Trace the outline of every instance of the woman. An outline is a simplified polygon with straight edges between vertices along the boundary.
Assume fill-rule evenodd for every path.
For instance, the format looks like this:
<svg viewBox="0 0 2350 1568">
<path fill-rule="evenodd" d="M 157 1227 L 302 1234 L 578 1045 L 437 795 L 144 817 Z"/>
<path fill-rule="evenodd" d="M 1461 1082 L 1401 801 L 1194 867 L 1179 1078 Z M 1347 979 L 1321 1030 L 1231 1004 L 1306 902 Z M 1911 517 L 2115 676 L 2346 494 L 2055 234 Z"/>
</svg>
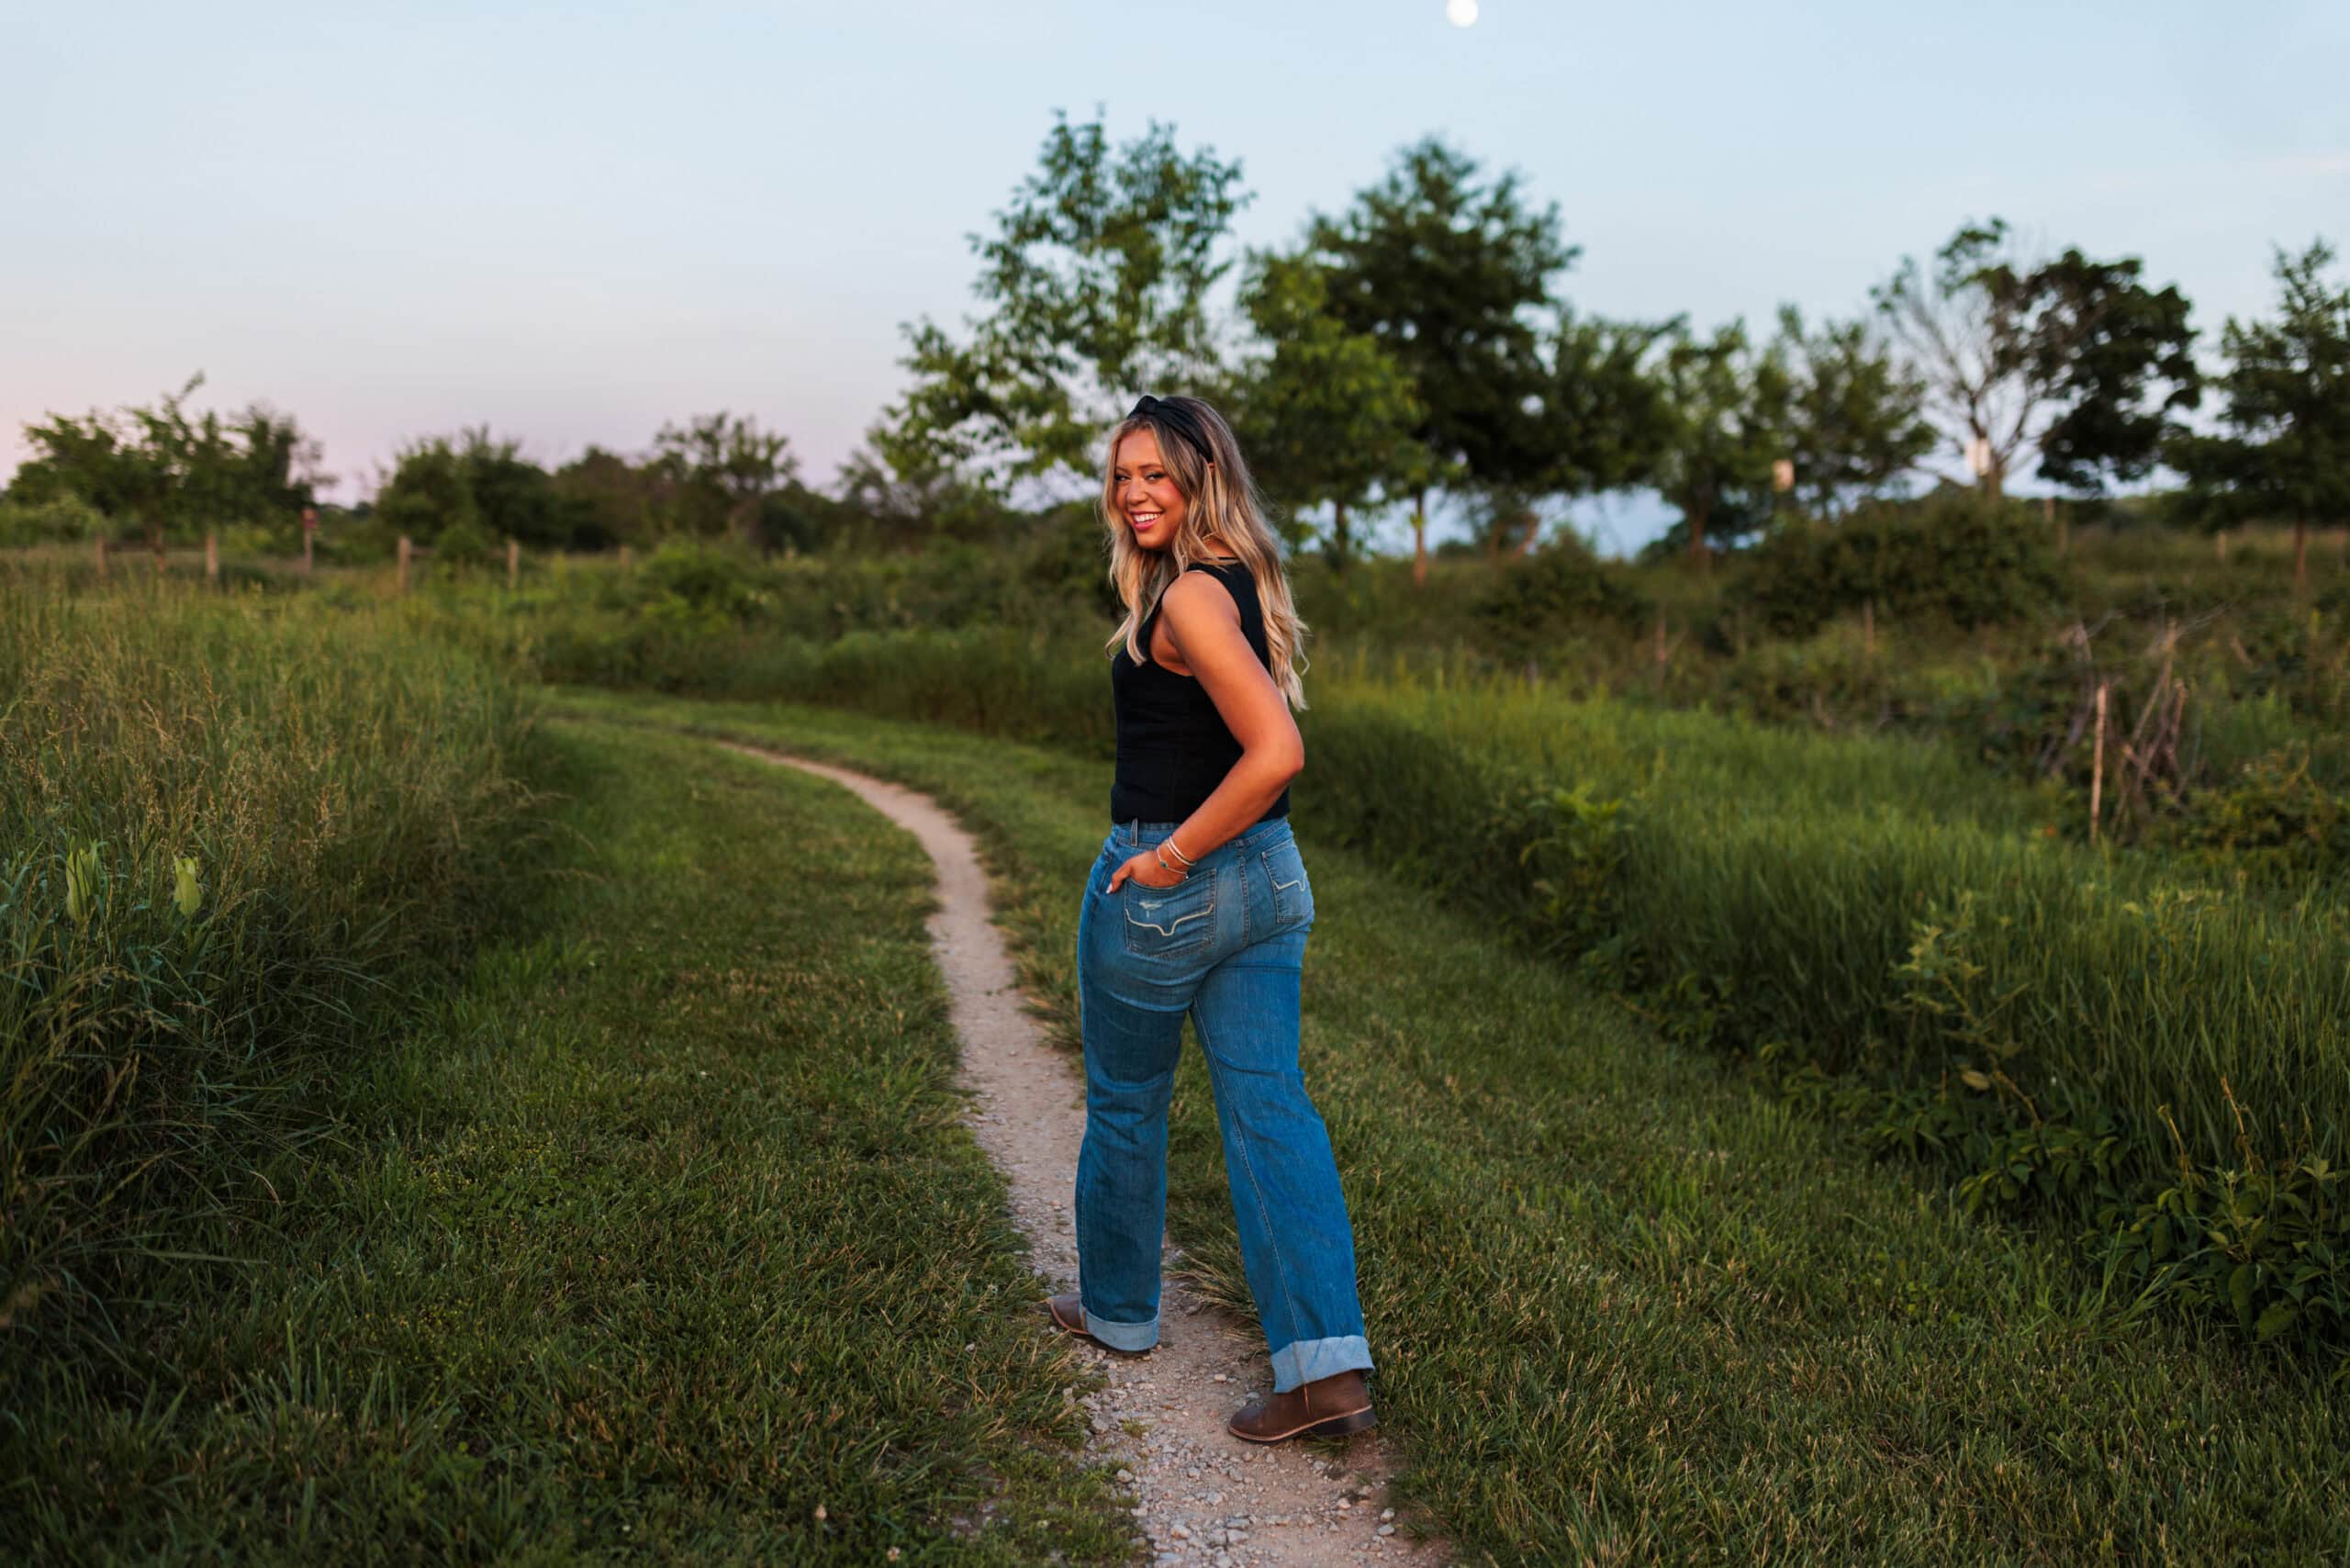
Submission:
<svg viewBox="0 0 2350 1568">
<path fill-rule="evenodd" d="M 1328 1137 L 1299 1075 L 1300 968 L 1314 914 L 1311 886 L 1287 822 L 1289 784 L 1304 761 L 1291 708 L 1306 705 L 1293 662 L 1302 629 L 1252 483 L 1227 423 L 1199 398 L 1146 397 L 1112 434 L 1102 505 L 1112 540 L 1110 574 L 1128 611 L 1111 644 L 1118 750 L 1108 835 L 1090 879 L 1077 936 L 1080 998 L 1088 1099 L 1075 1191 L 1080 1289 L 1047 1303 L 1056 1324 L 1122 1352 L 1137 1353 L 1158 1343 L 1169 1101 L 1187 1012 L 1204 1052 L 1221 1126 L 1246 1275 L 1271 1354 L 1274 1394 L 1230 1418 L 1233 1434 L 1259 1442 L 1358 1432 L 1375 1423 L 1364 1374 L 1371 1366 L 1358 1299 L 1350 1229 Z"/>
</svg>

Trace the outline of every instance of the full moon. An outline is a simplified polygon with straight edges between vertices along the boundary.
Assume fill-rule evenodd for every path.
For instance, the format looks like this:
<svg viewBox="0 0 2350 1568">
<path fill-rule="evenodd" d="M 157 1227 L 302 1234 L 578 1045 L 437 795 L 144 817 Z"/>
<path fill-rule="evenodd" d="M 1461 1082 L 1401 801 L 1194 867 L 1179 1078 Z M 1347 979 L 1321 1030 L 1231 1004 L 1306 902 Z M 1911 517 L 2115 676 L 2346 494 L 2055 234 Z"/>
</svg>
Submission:
<svg viewBox="0 0 2350 1568">
<path fill-rule="evenodd" d="M 1478 0 L 1447 0 L 1446 16 L 1454 26 L 1464 28 L 1473 25 L 1478 18 L 1479 11 Z"/>
</svg>

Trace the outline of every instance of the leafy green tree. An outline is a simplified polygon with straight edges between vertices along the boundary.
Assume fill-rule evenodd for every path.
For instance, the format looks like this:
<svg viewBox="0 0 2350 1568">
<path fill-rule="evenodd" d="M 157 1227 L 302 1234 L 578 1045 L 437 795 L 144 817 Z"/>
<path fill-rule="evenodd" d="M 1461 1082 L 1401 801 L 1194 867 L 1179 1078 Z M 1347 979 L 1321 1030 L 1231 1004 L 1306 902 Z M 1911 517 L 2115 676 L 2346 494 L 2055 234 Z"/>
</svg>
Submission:
<svg viewBox="0 0 2350 1568">
<path fill-rule="evenodd" d="M 2296 256 L 2277 249 L 2273 265 L 2280 294 L 2275 320 L 2227 321 L 2221 343 L 2225 367 L 2213 380 L 2225 401 L 2217 433 L 2177 435 L 2167 449 L 2168 461 L 2187 476 L 2189 508 L 2220 526 L 2259 517 L 2290 517 L 2295 532 L 2297 592 L 2307 588 L 2307 531 L 2311 522 L 2350 522 L 2350 288 L 2331 286 L 2323 274 L 2336 253 L 2321 239 Z"/>
<path fill-rule="evenodd" d="M 783 433 L 761 431 L 755 419 L 722 412 L 694 417 L 682 425 L 665 425 L 655 438 L 654 465 L 670 482 L 668 506 L 674 527 L 700 536 L 733 535 L 755 544 L 765 499 L 795 478 L 798 464 Z"/>
<path fill-rule="evenodd" d="M 1782 364 L 1786 379 L 1785 457 L 1794 466 L 1794 493 L 1819 515 L 1840 516 L 1860 502 L 1879 498 L 1933 448 L 1939 436 L 1923 414 L 1924 384 L 1915 370 L 1902 364 L 1866 318 L 1847 321 L 1825 320 L 1809 330 L 1797 308 L 1785 304 L 1779 312 L 1779 331 L 1769 351 Z"/>
<path fill-rule="evenodd" d="M 1674 411 L 1651 363 L 1657 347 L 1671 337 L 1671 324 L 1624 323 L 1578 316 L 1561 306 L 1556 326 L 1545 338 L 1546 376 L 1534 409 L 1546 464 L 1513 483 L 1485 488 L 1476 508 L 1489 554 L 1527 554 L 1541 531 L 1538 509 L 1542 501 L 1603 493 L 1650 482 L 1675 430 Z"/>
<path fill-rule="evenodd" d="M 599 446 L 590 445 L 583 454 L 552 473 L 551 486 L 569 518 L 573 548 L 602 548 L 622 542 L 641 544 L 651 543 L 660 531 L 660 508 L 664 494 L 663 480 L 645 466 Z"/>
<path fill-rule="evenodd" d="M 1656 374 L 1671 422 L 1655 470 L 1655 487 L 1682 512 L 1689 557 L 1700 568 L 1707 565 L 1708 543 L 1715 538 L 1732 539 L 1762 528 L 1769 519 L 1773 499 L 1773 467 L 1785 449 L 1789 388 L 1786 369 L 1776 356 L 1754 353 L 1741 320 L 1734 320 L 1707 338 L 1695 337 L 1677 321 L 1671 330 Z"/>
<path fill-rule="evenodd" d="M 2189 303 L 2174 285 L 2155 292 L 2138 282 L 2143 264 L 2136 258 L 2097 263 L 2071 250 L 2023 279 L 2000 281 L 2020 297 L 2019 310 L 2031 321 L 2031 349 L 2043 380 L 2054 389 L 2054 415 L 2038 441 L 2039 474 L 2062 488 L 2101 496 L 2113 481 L 2140 480 L 2154 469 L 2178 412 L 2199 404 L 2200 376 L 2193 358 Z"/>
<path fill-rule="evenodd" d="M 1328 273 L 1309 255 L 1252 254 L 1241 289 L 1241 303 L 1264 351 L 1240 370 L 1228 400 L 1257 476 L 1270 497 L 1292 510 L 1329 505 L 1333 518 L 1324 548 L 1334 568 L 1343 570 L 1357 553 L 1348 511 L 1416 487 L 1427 469 L 1427 454 L 1415 436 L 1423 415 L 1409 377 L 1375 337 L 1348 328 L 1328 309 Z M 1292 544 L 1303 542 L 1292 524 Z"/>
<path fill-rule="evenodd" d="M 1994 218 L 1986 224 L 1965 224 L 1938 252 L 1930 274 L 1910 257 L 1872 297 L 1927 394 L 1927 410 L 1963 457 L 1973 442 L 1985 442 L 1990 461 L 1980 481 L 1993 499 L 2003 494 L 2007 474 L 2027 454 L 2037 454 L 2040 474 L 2066 487 L 2098 493 L 2109 479 L 2141 477 L 2154 463 L 2174 409 L 2193 405 L 2196 385 L 2188 303 L 2174 286 L 2156 292 L 2139 282 L 2143 264 L 2136 258 L 2094 263 L 2075 249 L 2039 265 L 2021 259 L 2006 221 Z"/>
<path fill-rule="evenodd" d="M 98 510 L 115 522 L 140 525 L 159 549 L 166 536 L 185 538 L 230 522 L 291 523 L 326 478 L 317 471 L 319 449 L 292 419 L 257 403 L 229 417 L 212 410 L 191 415 L 185 402 L 204 381 L 200 372 L 176 392 L 164 394 L 153 407 L 130 407 L 110 413 L 95 410 L 82 419 L 56 414 L 24 430 L 37 455 L 19 468 L 10 494 L 28 502 L 71 496 Z"/>
<path fill-rule="evenodd" d="M 1094 441 L 1142 389 L 1173 390 L 1212 379 L 1219 364 L 1207 310 L 1207 294 L 1234 264 L 1225 249 L 1233 216 L 1247 200 L 1238 162 L 1178 150 L 1173 128 L 1152 121 L 1144 136 L 1113 150 L 1098 112 L 1094 122 L 1072 126 L 1063 113 L 1045 140 L 1037 167 L 1014 192 L 990 236 L 968 236 L 983 264 L 974 290 L 985 307 L 962 342 L 927 319 L 905 326 L 913 386 L 883 417 L 878 456 L 887 466 L 907 473 L 950 471 L 990 488 L 1065 470 L 1091 476 Z"/>
<path fill-rule="evenodd" d="M 431 546 L 446 529 L 461 528 L 492 540 L 509 536 L 525 544 L 546 548 L 570 547 L 578 512 L 564 504 L 547 471 L 520 455 L 519 442 L 493 437 L 486 426 L 465 429 L 457 438 L 433 437 L 411 442 L 397 454 L 393 471 L 375 498 L 375 516 L 385 529 Z"/>
<path fill-rule="evenodd" d="M 849 529 L 864 542 L 897 549 L 917 548 L 933 537 L 977 541 L 1002 537 L 1013 515 L 994 488 L 978 480 L 969 469 L 944 458 L 925 442 L 895 440 L 887 425 L 877 425 L 867 432 L 866 443 L 844 461 L 835 478 Z"/>
<path fill-rule="evenodd" d="M 1543 333 L 1553 314 L 1551 282 L 1580 252 L 1562 241 L 1557 206 L 1529 208 L 1514 172 L 1483 183 L 1476 161 L 1433 137 L 1403 151 L 1382 181 L 1358 193 L 1352 207 L 1336 218 L 1317 215 L 1309 225 L 1307 247 L 1329 270 L 1329 310 L 1347 330 L 1373 338 L 1407 374 L 1423 412 L 1414 433 L 1429 458 L 1415 512 L 1416 577 L 1426 577 L 1426 487 L 1460 482 L 1489 491 L 1538 489 L 1553 464 L 1552 435 L 1540 411 L 1553 368 L 1544 362 Z"/>
<path fill-rule="evenodd" d="M 19 466 L 9 489 L 11 499 L 30 505 L 73 498 L 92 507 L 113 524 L 131 523 L 143 528 L 160 528 L 170 477 L 160 455 L 144 446 L 136 425 L 125 418 L 94 409 L 84 418 L 51 413 L 47 420 L 24 426 L 24 437 L 36 454 Z"/>
</svg>

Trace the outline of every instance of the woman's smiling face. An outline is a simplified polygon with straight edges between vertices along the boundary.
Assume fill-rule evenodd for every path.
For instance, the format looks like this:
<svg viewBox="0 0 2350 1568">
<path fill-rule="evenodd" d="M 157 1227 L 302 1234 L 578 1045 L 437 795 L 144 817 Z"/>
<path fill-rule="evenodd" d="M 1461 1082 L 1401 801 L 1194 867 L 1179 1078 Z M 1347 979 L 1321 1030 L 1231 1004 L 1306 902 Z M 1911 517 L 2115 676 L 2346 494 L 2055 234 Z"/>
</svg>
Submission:
<svg viewBox="0 0 2350 1568">
<path fill-rule="evenodd" d="M 1114 459 L 1114 493 L 1122 519 L 1132 531 L 1136 543 L 1147 549 L 1164 549 L 1177 535 L 1189 504 L 1163 464 L 1156 431 L 1146 426 L 1128 432 L 1118 443 Z"/>
</svg>

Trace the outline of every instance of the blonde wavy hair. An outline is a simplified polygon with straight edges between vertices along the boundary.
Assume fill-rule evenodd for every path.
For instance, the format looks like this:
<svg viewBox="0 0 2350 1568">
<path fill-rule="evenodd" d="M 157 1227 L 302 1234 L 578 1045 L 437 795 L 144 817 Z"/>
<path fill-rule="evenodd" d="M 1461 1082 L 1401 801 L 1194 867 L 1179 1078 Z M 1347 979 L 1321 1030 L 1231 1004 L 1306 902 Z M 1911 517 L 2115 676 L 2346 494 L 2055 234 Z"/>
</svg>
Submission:
<svg viewBox="0 0 2350 1568">
<path fill-rule="evenodd" d="M 1147 398 L 1109 433 L 1099 507 L 1111 548 L 1108 576 L 1127 612 L 1103 649 L 1111 657 L 1122 644 L 1136 664 L 1146 660 L 1136 637 L 1149 610 L 1190 564 L 1208 557 L 1205 542 L 1213 535 L 1229 543 L 1256 582 L 1273 680 L 1293 710 L 1304 711 L 1303 645 L 1307 626 L 1296 613 L 1276 539 L 1265 520 L 1263 504 L 1230 426 L 1211 405 L 1196 398 Z M 1127 435 L 1145 427 L 1154 431 L 1165 468 L 1187 502 L 1178 534 L 1164 550 L 1145 549 L 1136 542 L 1117 506 L 1117 446 Z"/>
</svg>

